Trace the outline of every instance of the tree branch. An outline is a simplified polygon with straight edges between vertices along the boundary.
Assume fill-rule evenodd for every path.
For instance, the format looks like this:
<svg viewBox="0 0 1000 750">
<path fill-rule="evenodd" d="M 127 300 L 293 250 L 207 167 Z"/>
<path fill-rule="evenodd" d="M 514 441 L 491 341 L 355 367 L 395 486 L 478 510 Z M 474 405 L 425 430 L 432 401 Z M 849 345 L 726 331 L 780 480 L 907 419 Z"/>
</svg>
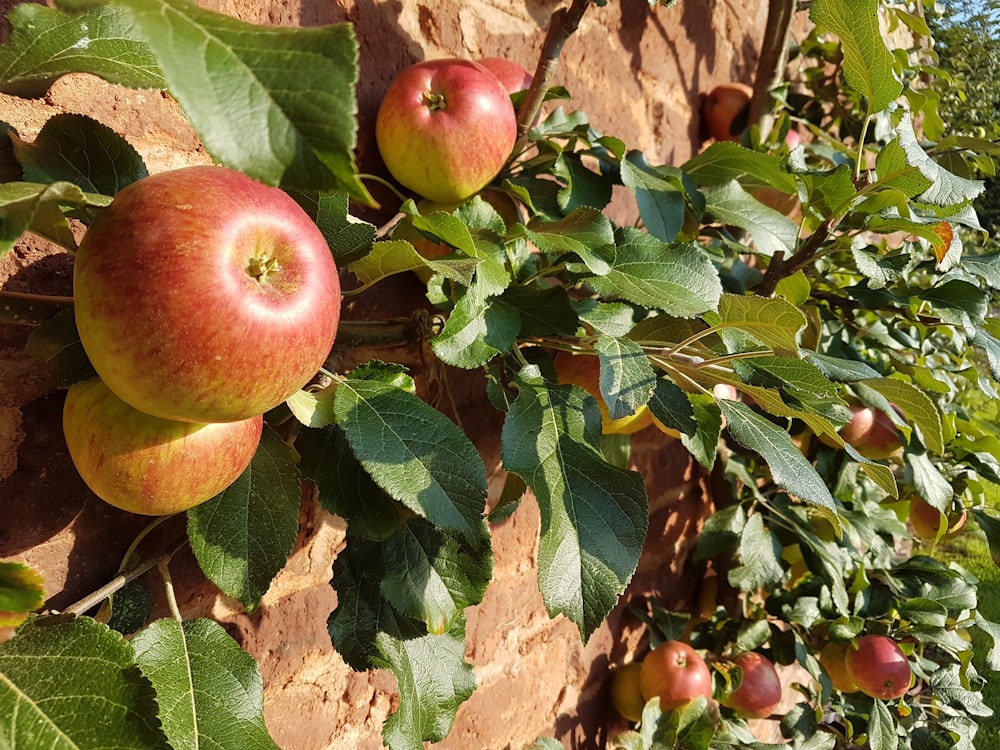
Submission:
<svg viewBox="0 0 1000 750">
<path fill-rule="evenodd" d="M 37 326 L 73 304 L 73 297 L 54 296 L 10 291 L 0 291 L 0 324 L 8 324 L 32 326 Z"/>
<path fill-rule="evenodd" d="M 540 110 L 546 92 L 551 85 L 562 49 L 566 41 L 578 28 L 583 16 L 593 0 L 572 0 L 570 7 L 557 9 L 551 17 L 532 82 L 518 111 L 518 138 L 513 153 L 521 153 L 527 145 L 528 133 Z"/>
<path fill-rule="evenodd" d="M 792 18 L 796 10 L 796 0 L 770 0 L 763 40 L 754 79 L 753 93 L 746 125 L 751 126 L 755 124 L 759 127 L 762 140 L 766 138 L 774 125 L 773 106 L 770 92 L 782 84 L 784 77 L 784 69 L 787 58 L 787 37 Z"/>
</svg>

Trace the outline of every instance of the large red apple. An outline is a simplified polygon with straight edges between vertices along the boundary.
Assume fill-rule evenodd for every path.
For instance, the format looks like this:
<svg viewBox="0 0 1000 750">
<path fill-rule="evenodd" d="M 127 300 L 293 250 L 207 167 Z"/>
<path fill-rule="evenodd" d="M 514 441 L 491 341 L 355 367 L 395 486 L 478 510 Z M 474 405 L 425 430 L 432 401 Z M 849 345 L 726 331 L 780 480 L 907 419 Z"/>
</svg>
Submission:
<svg viewBox="0 0 1000 750">
<path fill-rule="evenodd" d="M 667 710 L 676 708 L 700 696 L 710 699 L 712 695 L 712 680 L 710 671 L 704 659 L 688 644 L 678 641 L 667 641 L 658 646 L 646 656 L 642 663 L 639 675 L 640 690 L 644 699 L 649 700 L 655 696 L 659 697 L 661 709 Z"/>
<path fill-rule="evenodd" d="M 509 95 L 530 88 L 534 76 L 528 70 L 518 63 L 505 58 L 495 57 L 487 57 L 476 61 L 492 72 L 501 83 Z"/>
<path fill-rule="evenodd" d="M 739 715 L 750 718 L 764 718 L 770 716 L 779 706 L 782 696 L 782 686 L 774 664 L 764 656 L 756 652 L 747 652 L 734 657 L 734 664 L 742 669 L 742 678 L 739 686 L 726 697 L 723 704 L 734 709 Z"/>
<path fill-rule="evenodd" d="M 71 386 L 66 397 L 63 416 L 64 432 L 70 455 L 82 478 L 96 495 L 112 505 L 131 512 L 152 515 L 164 515 L 186 510 L 220 493 L 232 484 L 248 466 L 257 448 L 262 430 L 261 415 L 237 422 L 202 424 L 166 420 L 140 412 L 120 399 L 97 378 Z"/>
<path fill-rule="evenodd" d="M 456 59 L 444 59 L 418 63 L 402 71 L 391 84 L 383 99 L 376 120 L 377 145 L 387 168 L 402 185 L 431 200 L 447 203 L 463 201 L 488 184 L 499 172 L 509 158 L 516 139 L 516 117 L 508 93 L 493 73 L 476 62 Z"/>
<path fill-rule="evenodd" d="M 906 656 L 893 639 L 883 635 L 864 635 L 857 639 L 853 646 L 847 650 L 845 658 L 846 670 L 860 691 L 871 697 L 889 700 L 901 697 L 909 689 L 912 678 L 912 670 Z"/>
<path fill-rule="evenodd" d="M 242 420 L 273 408 L 306 384 L 324 362 L 337 334 L 341 297 L 337 270 L 323 235 L 297 203 L 285 193 L 223 167 L 198 166 L 157 174 L 125 187 L 89 227 L 77 254 L 74 276 L 76 321 L 85 351 L 107 386 L 136 409 L 167 419 L 204 423 Z"/>
</svg>

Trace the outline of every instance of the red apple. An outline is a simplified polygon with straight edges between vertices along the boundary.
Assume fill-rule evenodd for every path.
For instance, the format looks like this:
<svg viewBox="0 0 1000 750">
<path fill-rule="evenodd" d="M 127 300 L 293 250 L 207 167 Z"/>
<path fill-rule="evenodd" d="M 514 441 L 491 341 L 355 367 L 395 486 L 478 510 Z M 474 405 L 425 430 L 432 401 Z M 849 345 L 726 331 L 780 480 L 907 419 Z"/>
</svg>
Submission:
<svg viewBox="0 0 1000 750">
<path fill-rule="evenodd" d="M 794 149 L 801 144 L 801 137 L 797 130 L 790 130 L 786 133 L 785 140 L 789 150 Z"/>
<path fill-rule="evenodd" d="M 647 701 L 655 696 L 659 697 L 662 710 L 674 709 L 700 696 L 711 699 L 712 695 L 712 680 L 710 671 L 704 659 L 688 644 L 678 641 L 668 641 L 662 643 L 649 653 L 643 661 L 639 675 L 640 688 L 643 698 Z"/>
<path fill-rule="evenodd" d="M 840 429 L 840 435 L 843 440 L 851 445 L 864 457 L 875 460 L 884 460 L 898 454 L 902 448 L 900 434 L 890 418 L 884 412 L 859 404 L 853 404 L 851 408 L 852 416 L 850 421 Z"/>
<path fill-rule="evenodd" d="M 307 383 L 321 366 L 333 345 L 339 318 L 341 297 L 337 270 L 322 233 L 293 199 L 283 192 L 223 167 L 197 166 L 149 176 L 123 189 L 92 223 L 79 247 L 74 274 L 76 321 L 85 351 L 102 379 L 119 397 L 139 410 L 167 419 L 205 423 L 243 420 L 275 407 Z"/>
<path fill-rule="evenodd" d="M 733 661 L 742 670 L 742 678 L 739 686 L 726 697 L 723 704 L 735 710 L 739 715 L 750 718 L 765 718 L 774 713 L 781 701 L 782 693 L 782 684 L 773 663 L 761 654 L 754 652 L 746 652 L 735 657 Z"/>
<path fill-rule="evenodd" d="M 476 61 L 492 72 L 501 83 L 509 95 L 530 88 L 534 76 L 528 70 L 518 63 L 504 58 L 496 57 L 487 57 Z"/>
<path fill-rule="evenodd" d="M 883 635 L 863 635 L 846 651 L 845 662 L 847 672 L 860 691 L 871 697 L 889 700 L 898 698 L 907 692 L 912 680 L 912 671 L 906 656 L 893 639 Z"/>
<path fill-rule="evenodd" d="M 236 422 L 205 424 L 167 420 L 140 412 L 121 400 L 98 378 L 72 385 L 66 396 L 63 417 L 64 432 L 70 455 L 82 478 L 97 496 L 116 507 L 139 514 L 164 515 L 186 510 L 219 494 L 233 483 L 249 465 L 259 443 L 263 421 L 260 415 Z"/>
<path fill-rule="evenodd" d="M 383 99 L 376 120 L 377 145 L 387 168 L 402 185 L 431 200 L 447 203 L 463 201 L 487 185 L 499 172 L 509 158 L 516 139 L 516 117 L 508 93 L 493 73 L 476 62 L 454 59 L 444 59 L 418 63 L 402 71 L 391 84 Z"/>
<path fill-rule="evenodd" d="M 752 97 L 752 88 L 745 84 L 735 82 L 720 85 L 714 88 L 706 97 L 702 104 L 701 115 L 706 132 L 717 141 L 739 141 L 739 132 L 733 132 L 734 122 L 744 109 L 748 106 Z"/>
</svg>

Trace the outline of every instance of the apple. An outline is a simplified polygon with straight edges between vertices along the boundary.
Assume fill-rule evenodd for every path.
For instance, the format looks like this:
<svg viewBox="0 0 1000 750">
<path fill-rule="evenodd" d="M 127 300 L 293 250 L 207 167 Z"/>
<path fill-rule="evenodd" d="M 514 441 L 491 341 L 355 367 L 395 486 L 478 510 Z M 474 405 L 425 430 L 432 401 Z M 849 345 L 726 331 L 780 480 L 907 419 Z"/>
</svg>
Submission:
<svg viewBox="0 0 1000 750">
<path fill-rule="evenodd" d="M 518 63 L 505 58 L 495 57 L 480 58 L 477 62 L 487 68 L 501 83 L 509 95 L 528 89 L 533 81 L 533 75 L 528 70 Z"/>
<path fill-rule="evenodd" d="M 643 698 L 647 701 L 654 697 L 659 697 L 662 710 L 674 709 L 700 696 L 711 699 L 712 695 L 712 679 L 710 671 L 704 659 L 689 645 L 680 641 L 666 641 L 658 646 L 646 656 L 642 663 L 639 678 L 640 688 Z"/>
<path fill-rule="evenodd" d="M 898 698 L 907 692 L 912 682 L 912 670 L 906 656 L 892 638 L 882 635 L 863 635 L 846 651 L 845 662 L 847 673 L 857 685 L 859 690 L 870 697 L 890 700 Z"/>
<path fill-rule="evenodd" d="M 733 658 L 733 663 L 741 669 L 742 677 L 739 686 L 722 701 L 723 704 L 735 710 L 738 715 L 748 718 L 765 718 L 774 713 L 781 701 L 782 693 L 782 686 L 774 664 L 764 656 L 756 652 L 745 652 Z"/>
<path fill-rule="evenodd" d="M 915 536 L 920 539 L 930 541 L 935 540 L 941 535 L 948 535 L 956 533 L 964 527 L 968 516 L 967 511 L 963 508 L 959 513 L 945 514 L 916 494 L 910 500 L 908 512 L 908 520 Z"/>
<path fill-rule="evenodd" d="M 890 418 L 883 412 L 858 403 L 850 406 L 852 415 L 850 421 L 840 429 L 840 435 L 843 440 L 851 445 L 864 457 L 875 460 L 883 460 L 900 454 L 902 445 L 900 434 Z"/>
<path fill-rule="evenodd" d="M 496 76 L 477 62 L 455 59 L 442 59 L 417 63 L 402 71 L 394 80 L 385 94 L 376 118 L 376 142 L 386 167 L 400 184 L 431 200 L 448 203 L 463 201 L 484 187 L 497 175 L 508 159 L 516 140 L 516 116 L 508 94 Z"/>
<path fill-rule="evenodd" d="M 560 351 L 553 357 L 553 364 L 559 383 L 576 385 L 584 389 L 597 401 L 602 417 L 602 431 L 606 434 L 631 434 L 647 427 L 653 421 L 647 406 L 642 406 L 632 414 L 616 419 L 611 419 L 609 410 L 600 393 L 600 364 L 597 356 Z"/>
<path fill-rule="evenodd" d="M 75 316 L 82 344 L 97 372 L 113 392 L 136 409 L 161 418 L 199 423 L 241 421 L 275 407 L 305 385 L 323 364 L 333 344 L 339 321 L 341 295 L 337 270 L 322 232 L 290 196 L 233 170 L 212 166 L 195 166 L 149 176 L 126 187 L 96 217 L 81 242 L 74 268 Z"/>
<path fill-rule="evenodd" d="M 730 141 L 739 142 L 739 131 L 734 132 L 734 123 L 750 103 L 752 96 L 752 88 L 745 84 L 733 82 L 716 86 L 706 97 L 702 103 L 701 116 L 706 132 L 717 141 Z"/>
<path fill-rule="evenodd" d="M 789 149 L 793 150 L 801 144 L 801 136 L 797 130 L 790 129 L 786 134 L 785 141 Z"/>
<path fill-rule="evenodd" d="M 138 411 L 119 398 L 98 378 L 73 385 L 67 393 L 63 413 L 64 434 L 71 458 L 88 487 L 101 499 L 123 510 L 146 515 L 165 515 L 187 510 L 219 494 L 233 483 L 248 466 L 260 441 L 263 421 L 260 415 L 236 422 L 205 424 L 167 420 Z"/>
<path fill-rule="evenodd" d="M 623 718 L 636 722 L 641 719 L 645 701 L 641 691 L 639 679 L 641 671 L 641 663 L 633 662 L 619 667 L 613 671 L 611 681 L 611 695 L 612 703 L 616 710 Z"/>
<path fill-rule="evenodd" d="M 852 676 L 848 673 L 846 665 L 846 656 L 851 644 L 847 642 L 830 641 L 823 647 L 818 656 L 820 663 L 826 671 L 830 678 L 834 689 L 847 693 L 857 692 L 859 688 Z"/>
</svg>

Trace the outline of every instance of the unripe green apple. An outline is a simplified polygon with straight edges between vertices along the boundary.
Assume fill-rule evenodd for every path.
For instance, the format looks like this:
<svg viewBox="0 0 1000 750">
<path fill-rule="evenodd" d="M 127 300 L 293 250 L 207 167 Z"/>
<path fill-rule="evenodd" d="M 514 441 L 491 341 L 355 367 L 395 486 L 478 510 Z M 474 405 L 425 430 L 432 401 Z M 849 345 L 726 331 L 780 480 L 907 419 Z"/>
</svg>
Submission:
<svg viewBox="0 0 1000 750">
<path fill-rule="evenodd" d="M 99 378 L 72 385 L 67 393 L 63 413 L 64 434 L 71 458 L 88 487 L 101 499 L 123 510 L 146 515 L 164 515 L 187 510 L 219 494 L 233 483 L 248 466 L 259 444 L 263 421 L 260 415 L 236 422 L 204 424 L 166 420 L 140 412 L 121 400 Z"/>
<path fill-rule="evenodd" d="M 509 95 L 495 75 L 478 63 L 466 60 L 442 59 L 417 63 L 402 71 L 387 90 L 376 118 L 376 141 L 385 165 L 398 182 L 422 196 L 443 203 L 461 202 L 480 190 L 496 176 L 509 158 L 516 140 L 516 117 Z"/>
<path fill-rule="evenodd" d="M 331 350 L 338 326 L 341 298 L 339 280 L 329 247 L 317 226 L 289 195 L 230 169 L 200 165 L 162 173 L 139 180 L 118 192 L 110 206 L 101 210 L 85 234 L 76 257 L 74 273 L 75 314 L 81 341 L 97 372 L 111 390 L 138 410 L 167 419 L 201 423 L 245 420 L 275 407 L 305 385 L 317 372 Z"/>
</svg>

